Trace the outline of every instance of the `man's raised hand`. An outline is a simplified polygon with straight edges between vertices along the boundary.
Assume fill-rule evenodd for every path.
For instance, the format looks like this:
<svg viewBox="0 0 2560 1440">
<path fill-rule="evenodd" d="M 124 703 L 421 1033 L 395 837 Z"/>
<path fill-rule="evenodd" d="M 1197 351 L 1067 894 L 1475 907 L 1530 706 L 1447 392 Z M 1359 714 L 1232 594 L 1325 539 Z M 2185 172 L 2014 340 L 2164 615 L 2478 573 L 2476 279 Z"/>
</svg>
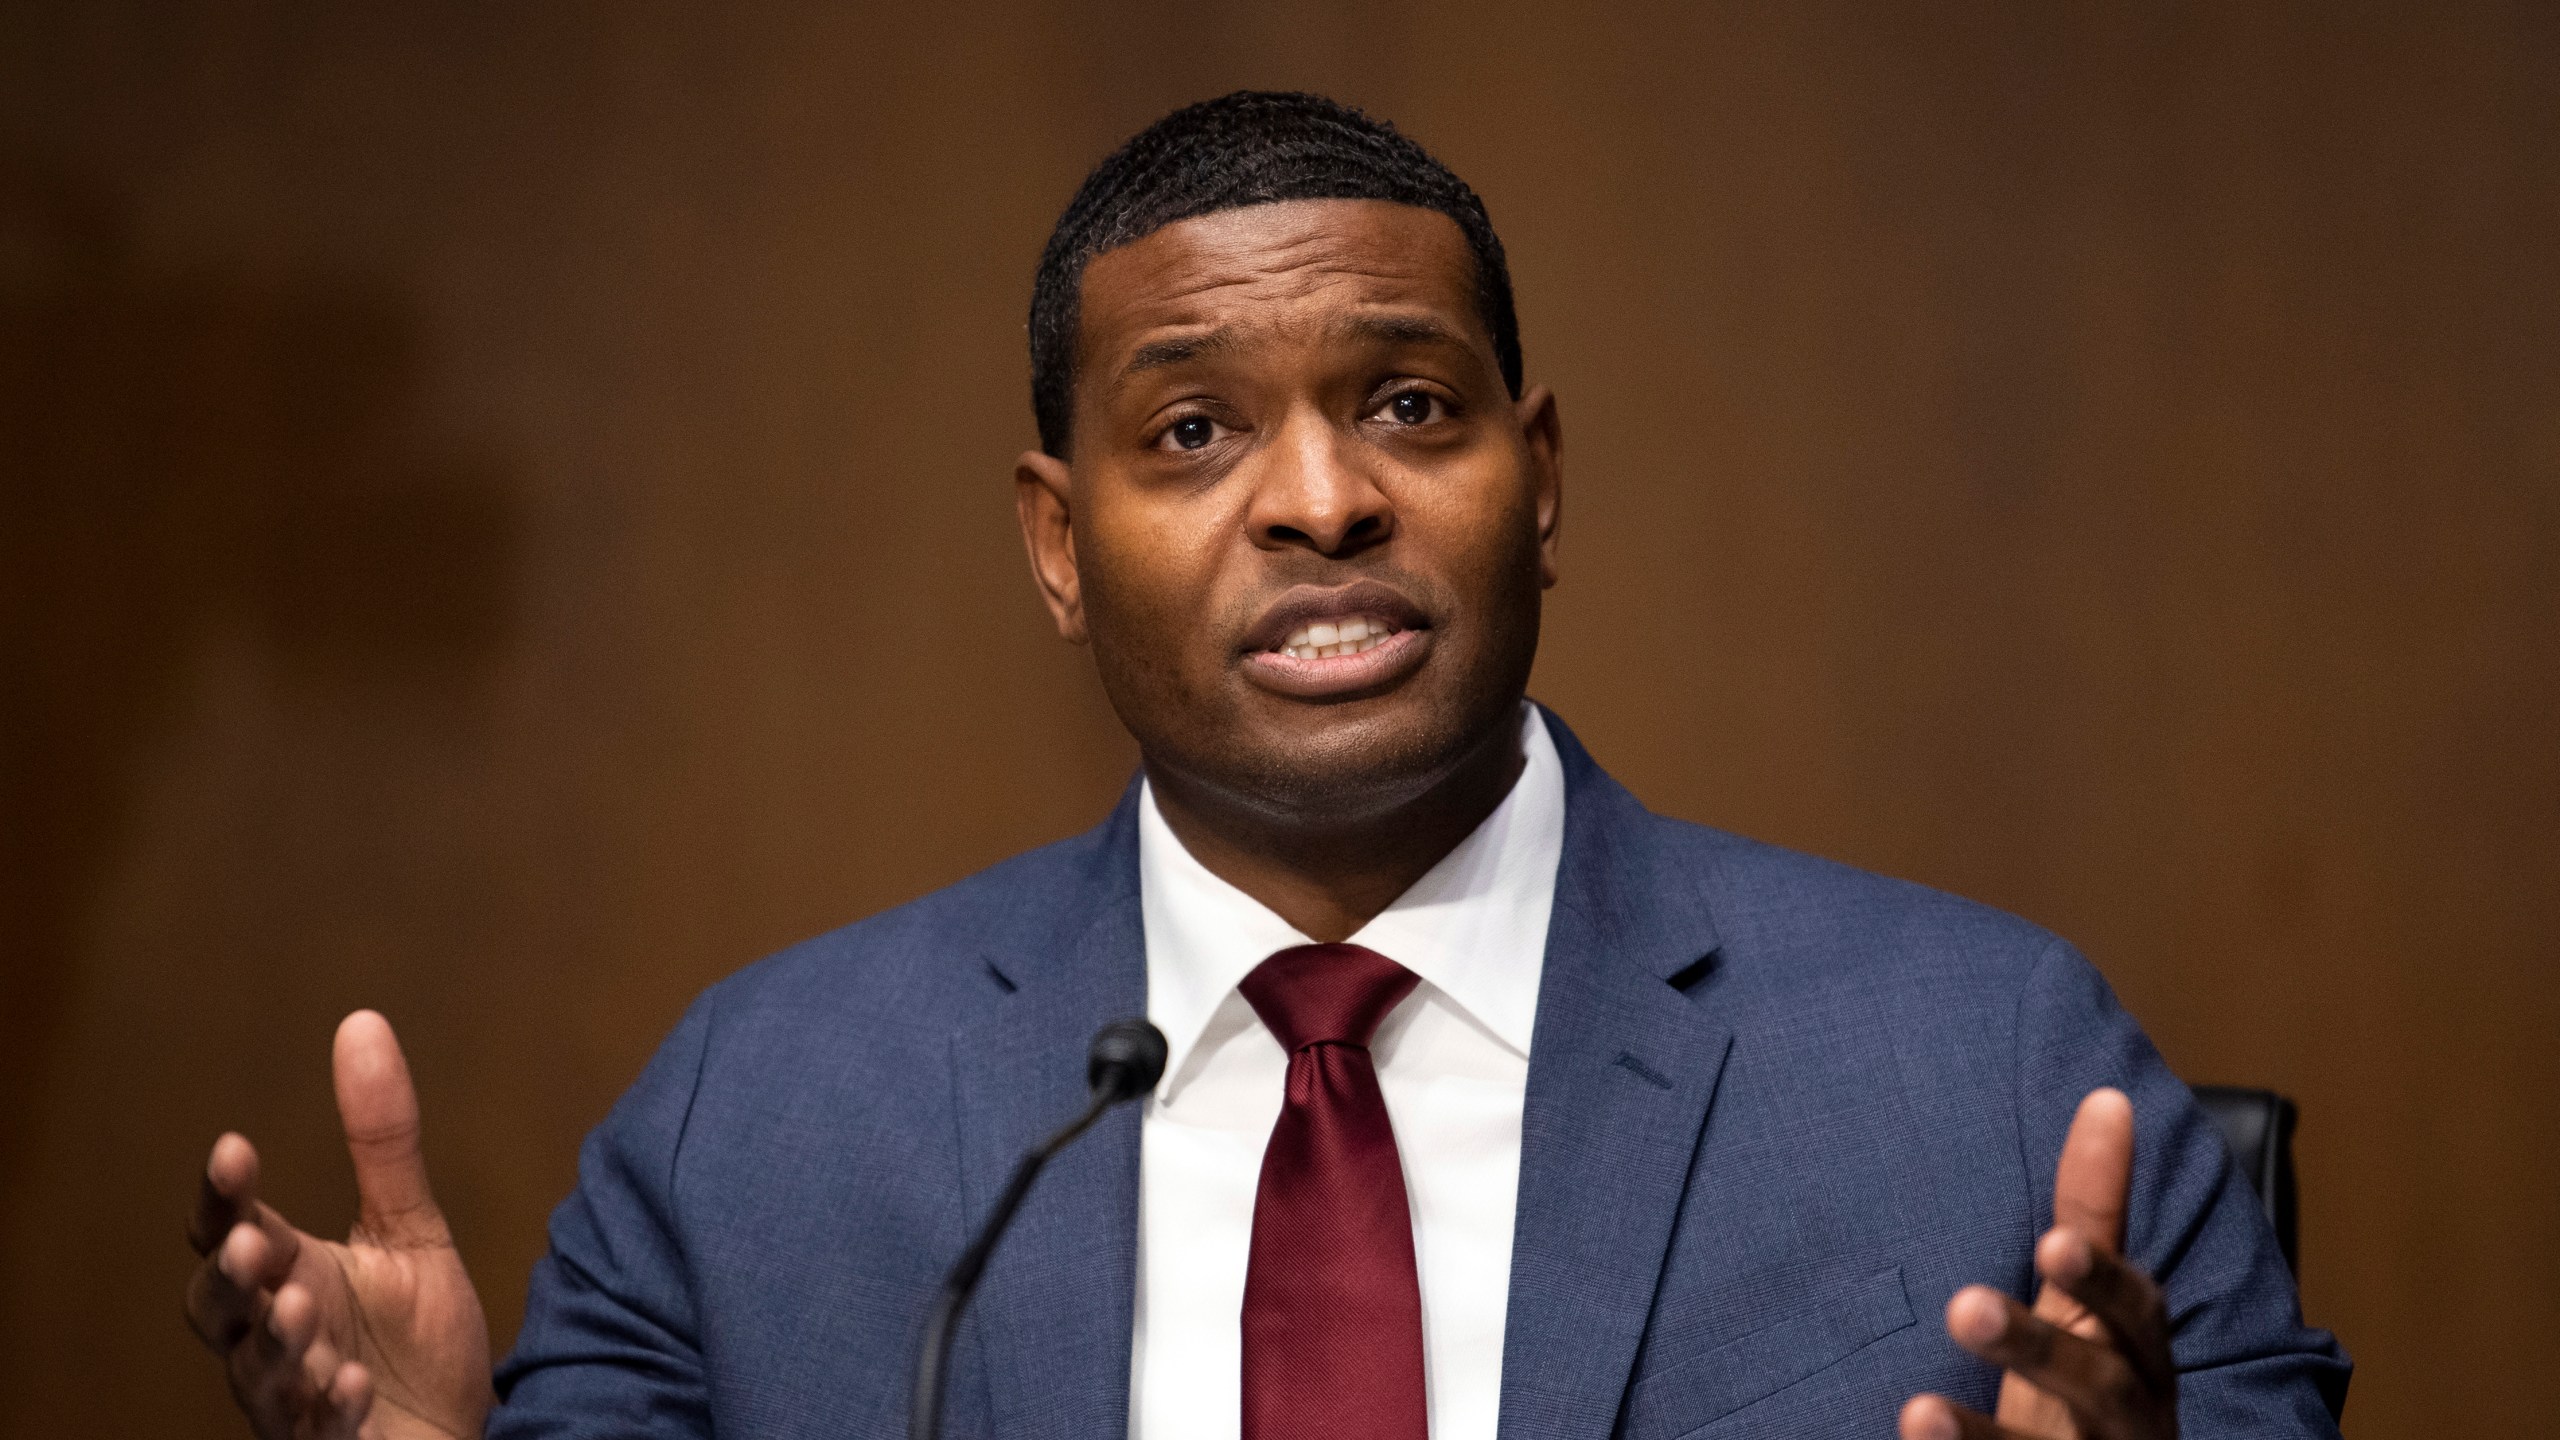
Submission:
<svg viewBox="0 0 2560 1440">
<path fill-rule="evenodd" d="M 2121 1256 L 2135 1138 L 2131 1102 L 2121 1091 L 2102 1087 L 2082 1100 L 2065 1141 L 2055 1179 L 2055 1226 L 2040 1239 L 2035 1252 L 2036 1269 L 2046 1282 L 2031 1310 L 1989 1286 L 1967 1286 L 1949 1300 L 1947 1330 L 1965 1349 L 2005 1369 L 1994 1419 L 1934 1395 L 1916 1396 L 1900 1412 L 1901 1440 L 2173 1440 L 2177 1433 L 2176 1380 L 2165 1302 L 2156 1282 Z"/>
<path fill-rule="evenodd" d="M 488 1336 L 480 1303 L 429 1189 L 419 1142 L 419 1111 L 408 1068 L 389 1024 L 373 1011 L 358 1011 L 340 1024 L 332 1051 L 336 1097 L 358 1188 L 359 1218 L 344 1245 L 301 1232 L 258 1198 L 259 1158 L 245 1137 L 227 1133 L 213 1145 L 188 1237 L 202 1260 L 186 1290 L 185 1313 L 198 1334 L 225 1362 L 232 1391 L 259 1440 L 423 1440 L 427 1437 L 478 1437 L 492 1401 Z"/>
</svg>

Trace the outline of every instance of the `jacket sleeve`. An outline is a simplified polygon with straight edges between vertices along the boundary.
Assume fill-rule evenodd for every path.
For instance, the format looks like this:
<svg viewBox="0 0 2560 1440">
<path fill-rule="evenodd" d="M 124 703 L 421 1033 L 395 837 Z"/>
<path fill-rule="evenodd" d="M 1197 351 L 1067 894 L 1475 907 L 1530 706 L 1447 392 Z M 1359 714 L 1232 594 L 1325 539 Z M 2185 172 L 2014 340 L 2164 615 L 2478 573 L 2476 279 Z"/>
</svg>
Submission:
<svg viewBox="0 0 2560 1440">
<path fill-rule="evenodd" d="M 2271 1436 L 2335 1437 L 2352 1366 L 2332 1335 L 2303 1325 L 2295 1286 L 2271 1226 L 2213 1124 L 2090 965 L 2058 941 L 2035 964 L 2021 997 L 2017 1032 L 2020 1145 L 2037 1198 L 2038 1233 L 2053 1224 L 2051 1182 L 2068 1127 L 2081 1098 L 2097 1086 L 2116 1085 L 2133 1101 L 2136 1127 L 2135 1162 L 2126 1222 L 2125 1253 L 2164 1286 L 2180 1378 L 2179 1423 L 2186 1440 Z"/>
<path fill-rule="evenodd" d="M 707 1437 L 711 1435 L 700 1327 L 678 1216 L 676 1169 L 704 1062 L 713 999 L 705 996 L 681 1022 L 635 1083 L 581 1147 L 578 1188 L 553 1212 L 549 1252 L 533 1270 L 524 1319 L 515 1347 L 495 1375 L 499 1402 L 487 1429 L 490 1440 L 531 1440 L 535 1437 Z"/>
</svg>

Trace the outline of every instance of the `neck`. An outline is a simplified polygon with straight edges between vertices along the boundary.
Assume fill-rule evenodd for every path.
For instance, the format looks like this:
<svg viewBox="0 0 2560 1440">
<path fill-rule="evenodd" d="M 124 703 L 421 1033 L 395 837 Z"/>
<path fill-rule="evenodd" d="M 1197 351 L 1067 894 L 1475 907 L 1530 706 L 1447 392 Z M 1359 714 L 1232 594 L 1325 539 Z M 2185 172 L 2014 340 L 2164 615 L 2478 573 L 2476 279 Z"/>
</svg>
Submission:
<svg viewBox="0 0 2560 1440">
<path fill-rule="evenodd" d="M 1148 771 L 1158 810 L 1190 855 L 1213 873 L 1272 910 L 1295 929 L 1320 943 L 1346 940 L 1392 903 L 1477 828 L 1507 796 L 1526 764 L 1516 712 L 1509 712 L 1503 724 L 1421 793 L 1393 809 L 1347 815 L 1274 812 L 1243 803 L 1150 761 Z"/>
</svg>

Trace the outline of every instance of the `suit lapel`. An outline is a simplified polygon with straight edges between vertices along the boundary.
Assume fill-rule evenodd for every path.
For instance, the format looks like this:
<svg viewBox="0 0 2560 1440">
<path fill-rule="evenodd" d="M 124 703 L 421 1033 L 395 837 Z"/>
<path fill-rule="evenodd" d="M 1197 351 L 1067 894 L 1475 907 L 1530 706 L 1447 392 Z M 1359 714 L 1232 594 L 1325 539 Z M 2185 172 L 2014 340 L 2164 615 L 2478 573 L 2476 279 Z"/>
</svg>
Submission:
<svg viewBox="0 0 2560 1440">
<path fill-rule="evenodd" d="M 1046 1168 L 988 1266 L 966 1325 L 976 1333 L 994 1434 L 1040 1440 L 1125 1434 L 1127 1427 L 1138 1208 L 1140 1113 L 1123 1105 Z M 954 1038 L 952 1053 L 968 1224 L 978 1225 L 1024 1151 L 1074 1116 L 1086 1102 L 1085 1059 L 1091 1037 L 1103 1023 L 1145 1011 L 1144 959 L 1131 809 L 1125 802 L 1104 835 L 1086 894 L 1102 896 L 1089 923 L 1050 954 L 991 957 L 1014 989 L 992 1019 Z M 964 1364 L 954 1385 L 968 1385 L 973 1373 Z M 968 1414 L 955 1393 L 954 1414 Z"/>
<path fill-rule="evenodd" d="M 1731 1040 L 1730 1031 L 1699 1010 L 1670 979 L 1708 958 L 1718 942 L 1693 872 L 1659 848 L 1660 823 L 1594 765 L 1568 731 L 1548 716 L 1567 772 L 1567 834 L 1540 993 L 1527 1090 L 1498 1432 L 1505 1440 L 1579 1440 L 1611 1434 L 1628 1383 L 1702 1128 Z"/>
</svg>

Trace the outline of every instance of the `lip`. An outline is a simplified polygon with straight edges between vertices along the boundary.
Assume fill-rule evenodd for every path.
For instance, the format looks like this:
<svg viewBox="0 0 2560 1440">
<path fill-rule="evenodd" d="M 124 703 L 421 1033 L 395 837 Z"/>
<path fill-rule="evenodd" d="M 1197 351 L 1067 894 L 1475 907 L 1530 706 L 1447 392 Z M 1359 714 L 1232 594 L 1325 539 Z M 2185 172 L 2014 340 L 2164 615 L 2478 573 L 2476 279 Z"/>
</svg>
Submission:
<svg viewBox="0 0 2560 1440">
<path fill-rule="evenodd" d="M 1378 645 L 1356 654 L 1310 659 L 1295 658 L 1276 651 L 1255 651 L 1246 656 L 1246 673 L 1264 688 L 1298 699 L 1338 699 L 1374 691 L 1399 681 L 1419 667 L 1431 647 L 1433 636 L 1429 630 L 1399 630 Z"/>
<path fill-rule="evenodd" d="M 1424 613 L 1405 594 L 1381 582 L 1365 579 L 1340 588 L 1295 587 L 1273 604 L 1243 637 L 1244 673 L 1263 688 L 1296 699 L 1339 699 L 1382 688 L 1409 676 L 1427 657 L 1435 638 Z M 1396 631 L 1381 643 L 1357 654 L 1305 659 L 1288 656 L 1278 649 L 1296 628 L 1310 623 L 1343 619 L 1361 615 L 1385 619 Z"/>
<path fill-rule="evenodd" d="M 1388 620 L 1399 632 L 1427 630 L 1430 622 L 1417 605 L 1400 591 L 1378 580 L 1361 580 L 1340 587 L 1295 586 L 1279 597 L 1242 637 L 1241 646 L 1247 652 L 1276 652 L 1296 628 L 1313 622 L 1336 621 L 1363 614 Z"/>
</svg>

